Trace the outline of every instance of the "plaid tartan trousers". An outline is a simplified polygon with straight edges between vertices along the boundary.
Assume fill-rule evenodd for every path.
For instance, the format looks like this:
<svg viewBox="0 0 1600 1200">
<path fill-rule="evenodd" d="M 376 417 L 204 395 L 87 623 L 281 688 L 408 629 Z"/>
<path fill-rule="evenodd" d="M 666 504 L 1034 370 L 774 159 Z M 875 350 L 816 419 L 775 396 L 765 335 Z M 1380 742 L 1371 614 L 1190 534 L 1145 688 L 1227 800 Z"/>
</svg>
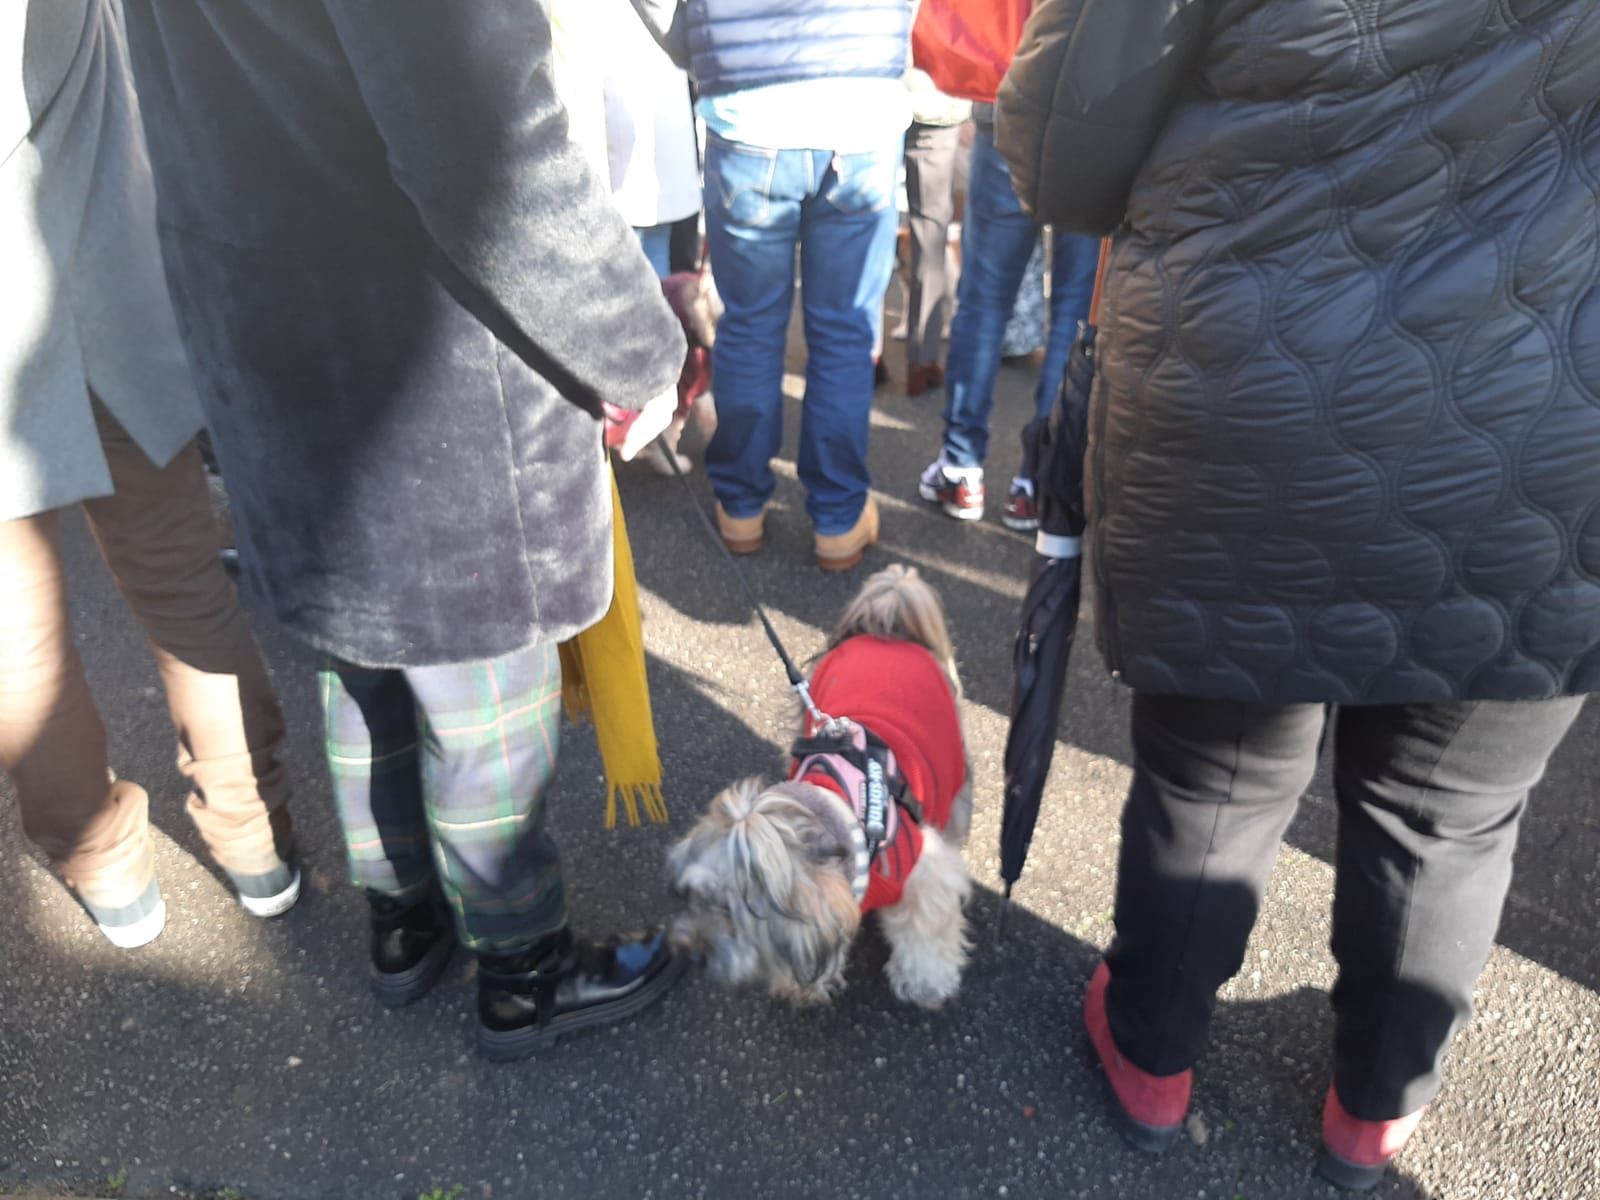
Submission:
<svg viewBox="0 0 1600 1200">
<path fill-rule="evenodd" d="M 560 728 L 561 679 L 557 645 L 542 643 L 496 659 L 460 664 L 400 669 L 371 669 L 329 659 L 318 673 L 326 724 L 326 749 L 354 884 L 405 901 L 422 897 L 437 883 L 453 913 L 460 942 L 476 954 L 513 954 L 566 924 L 566 905 L 557 849 L 544 830 L 545 796 L 555 770 Z"/>
</svg>

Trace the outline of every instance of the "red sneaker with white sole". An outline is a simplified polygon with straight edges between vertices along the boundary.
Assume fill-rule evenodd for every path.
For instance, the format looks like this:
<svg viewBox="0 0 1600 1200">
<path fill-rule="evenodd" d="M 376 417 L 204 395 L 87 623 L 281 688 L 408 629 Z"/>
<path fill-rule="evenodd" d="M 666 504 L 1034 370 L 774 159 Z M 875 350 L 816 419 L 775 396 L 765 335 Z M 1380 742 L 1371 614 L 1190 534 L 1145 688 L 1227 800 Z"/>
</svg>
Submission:
<svg viewBox="0 0 1600 1200">
<path fill-rule="evenodd" d="M 1111 1115 L 1120 1132 L 1135 1147 L 1150 1153 L 1160 1153 L 1171 1147 L 1180 1137 L 1191 1099 L 1193 1076 L 1191 1069 L 1166 1077 L 1149 1074 L 1128 1061 L 1116 1047 L 1109 1023 L 1106 998 L 1110 979 L 1109 967 L 1102 960 L 1091 979 L 1085 999 L 1084 1018 L 1086 1031 L 1113 1092 Z"/>
<path fill-rule="evenodd" d="M 982 468 L 947 468 L 941 458 L 928 466 L 919 478 L 919 494 L 924 501 L 938 505 L 947 516 L 957 520 L 971 521 L 982 519 L 985 499 Z"/>
<path fill-rule="evenodd" d="M 1346 1111 L 1338 1097 L 1334 1086 L 1330 1084 L 1323 1111 L 1323 1148 L 1317 1163 L 1317 1175 L 1345 1190 L 1365 1191 L 1374 1188 L 1382 1179 L 1389 1163 L 1404 1146 L 1418 1126 L 1425 1110 L 1421 1109 L 1404 1117 L 1383 1121 L 1369 1121 L 1355 1118 Z"/>
</svg>

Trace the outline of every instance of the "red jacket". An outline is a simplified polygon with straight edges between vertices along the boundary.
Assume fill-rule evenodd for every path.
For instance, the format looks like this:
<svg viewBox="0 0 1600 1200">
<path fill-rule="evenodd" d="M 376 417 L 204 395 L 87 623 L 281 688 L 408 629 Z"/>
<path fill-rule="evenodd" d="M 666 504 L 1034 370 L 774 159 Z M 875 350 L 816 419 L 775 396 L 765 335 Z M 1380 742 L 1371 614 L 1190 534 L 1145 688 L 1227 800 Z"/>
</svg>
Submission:
<svg viewBox="0 0 1600 1200">
<path fill-rule="evenodd" d="M 921 646 L 910 642 L 859 636 L 847 640 L 824 657 L 809 681 L 813 699 L 824 714 L 853 719 L 883 740 L 895 756 L 910 793 L 922 804 L 924 820 L 941 831 L 948 825 L 955 799 L 967 783 L 966 759 L 957 707 L 948 678 L 932 654 Z M 893 814 L 888 836 L 872 865 L 863 912 L 897 903 L 923 846 L 920 829 L 900 811 Z M 840 790 L 832 778 L 814 771 L 804 779 L 839 794 Z"/>
</svg>

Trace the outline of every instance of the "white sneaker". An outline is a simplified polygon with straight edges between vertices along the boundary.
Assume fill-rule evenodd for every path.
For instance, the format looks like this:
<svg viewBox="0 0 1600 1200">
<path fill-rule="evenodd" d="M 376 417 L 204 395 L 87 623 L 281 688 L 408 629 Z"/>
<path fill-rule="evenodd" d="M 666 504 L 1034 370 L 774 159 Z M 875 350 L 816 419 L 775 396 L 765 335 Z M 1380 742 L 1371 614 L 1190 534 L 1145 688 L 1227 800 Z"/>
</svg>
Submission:
<svg viewBox="0 0 1600 1200">
<path fill-rule="evenodd" d="M 152 942 L 163 932 L 166 918 L 166 905 L 162 898 L 151 912 L 131 923 L 114 925 L 98 924 L 99 931 L 115 946 L 125 949 L 134 949 Z"/>
<path fill-rule="evenodd" d="M 287 886 L 274 895 L 263 897 L 255 897 L 239 892 L 239 901 L 247 913 L 258 918 L 271 918 L 281 915 L 294 906 L 300 893 L 302 878 L 300 871 L 297 866 L 293 869 L 291 878 Z"/>
</svg>

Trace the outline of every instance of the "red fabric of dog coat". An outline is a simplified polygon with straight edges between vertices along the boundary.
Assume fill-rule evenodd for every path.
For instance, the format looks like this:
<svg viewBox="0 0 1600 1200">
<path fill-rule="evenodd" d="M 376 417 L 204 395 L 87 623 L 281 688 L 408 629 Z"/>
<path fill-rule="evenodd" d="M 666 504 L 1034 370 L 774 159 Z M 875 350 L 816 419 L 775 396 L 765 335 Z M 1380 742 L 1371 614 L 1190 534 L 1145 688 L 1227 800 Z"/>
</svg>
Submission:
<svg viewBox="0 0 1600 1200">
<path fill-rule="evenodd" d="M 892 751 L 911 794 L 922 804 L 925 821 L 942 831 L 948 824 L 955 799 L 967 782 L 965 753 L 956 702 L 945 674 L 932 654 L 915 643 L 860 636 L 851 638 L 825 655 L 810 679 L 811 694 L 819 709 L 830 716 L 851 718 L 876 734 Z M 890 832 L 871 867 L 863 912 L 897 903 L 922 848 L 921 830 L 897 806 Z M 809 772 L 804 780 L 839 794 L 838 784 L 820 772 Z M 807 734 L 814 733 L 808 717 Z"/>
</svg>

